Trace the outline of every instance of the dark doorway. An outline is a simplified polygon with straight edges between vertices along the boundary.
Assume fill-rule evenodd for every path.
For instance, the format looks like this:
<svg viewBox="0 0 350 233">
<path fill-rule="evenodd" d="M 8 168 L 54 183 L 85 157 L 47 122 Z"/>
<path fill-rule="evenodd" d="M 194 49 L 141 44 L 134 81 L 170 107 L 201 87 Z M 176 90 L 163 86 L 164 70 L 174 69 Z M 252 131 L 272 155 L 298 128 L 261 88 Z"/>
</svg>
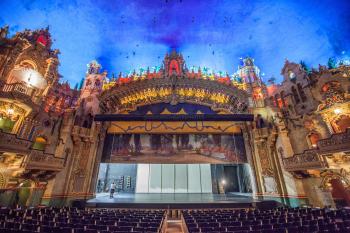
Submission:
<svg viewBox="0 0 350 233">
<path fill-rule="evenodd" d="M 239 186 L 237 174 L 237 166 L 224 166 L 224 179 L 223 184 L 225 192 L 226 193 L 235 192 L 239 192 Z"/>
</svg>

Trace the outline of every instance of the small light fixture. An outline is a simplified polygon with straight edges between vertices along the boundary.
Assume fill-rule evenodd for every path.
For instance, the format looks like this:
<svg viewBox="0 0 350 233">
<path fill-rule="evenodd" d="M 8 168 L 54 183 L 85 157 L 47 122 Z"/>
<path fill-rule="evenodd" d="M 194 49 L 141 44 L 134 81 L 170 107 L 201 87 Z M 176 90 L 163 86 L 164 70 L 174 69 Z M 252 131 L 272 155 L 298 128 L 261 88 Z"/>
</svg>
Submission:
<svg viewBox="0 0 350 233">
<path fill-rule="evenodd" d="M 312 147 L 315 148 L 317 147 L 317 144 L 312 144 Z"/>
<path fill-rule="evenodd" d="M 224 179 L 221 180 L 222 185 L 226 185 L 226 180 Z"/>
<path fill-rule="evenodd" d="M 337 108 L 335 110 L 334 108 L 334 113 L 338 115 L 339 114 L 341 113 L 341 109 Z"/>
<path fill-rule="evenodd" d="M 13 115 L 14 113 L 14 109 L 12 108 L 8 108 L 7 111 L 8 115 Z"/>
</svg>

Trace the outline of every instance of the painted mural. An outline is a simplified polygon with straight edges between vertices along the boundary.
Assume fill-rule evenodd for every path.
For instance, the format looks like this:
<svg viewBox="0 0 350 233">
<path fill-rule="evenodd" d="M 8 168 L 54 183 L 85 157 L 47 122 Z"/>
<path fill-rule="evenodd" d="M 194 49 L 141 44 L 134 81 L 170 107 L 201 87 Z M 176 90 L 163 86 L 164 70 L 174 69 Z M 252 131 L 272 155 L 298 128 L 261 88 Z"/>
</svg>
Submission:
<svg viewBox="0 0 350 233">
<path fill-rule="evenodd" d="M 104 162 L 141 162 L 184 163 L 247 163 L 246 158 L 243 137 L 241 134 L 109 134 L 106 140 L 103 155 Z"/>
</svg>

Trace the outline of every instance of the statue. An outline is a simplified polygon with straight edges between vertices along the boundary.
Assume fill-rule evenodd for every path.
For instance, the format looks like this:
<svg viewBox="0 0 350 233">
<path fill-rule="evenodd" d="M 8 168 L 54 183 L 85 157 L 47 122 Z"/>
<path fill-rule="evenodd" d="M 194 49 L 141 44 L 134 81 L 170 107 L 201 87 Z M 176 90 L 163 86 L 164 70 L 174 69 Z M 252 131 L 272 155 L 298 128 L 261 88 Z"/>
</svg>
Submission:
<svg viewBox="0 0 350 233">
<path fill-rule="evenodd" d="M 9 29 L 9 26 L 7 25 L 2 28 L 0 28 L 0 38 L 3 39 L 7 37 Z"/>
</svg>

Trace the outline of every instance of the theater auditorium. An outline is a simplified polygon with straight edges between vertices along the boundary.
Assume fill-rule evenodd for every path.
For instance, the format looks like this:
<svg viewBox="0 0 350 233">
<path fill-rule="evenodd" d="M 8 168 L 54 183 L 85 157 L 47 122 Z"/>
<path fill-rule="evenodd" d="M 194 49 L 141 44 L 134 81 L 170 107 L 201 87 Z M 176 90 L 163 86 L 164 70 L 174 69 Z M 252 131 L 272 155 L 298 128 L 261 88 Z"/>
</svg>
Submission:
<svg viewBox="0 0 350 233">
<path fill-rule="evenodd" d="M 81 83 L 73 89 L 68 82 L 61 82 L 58 70 L 60 50 L 52 48 L 53 39 L 48 28 L 19 31 L 13 35 L 9 35 L 9 27 L 4 26 L 0 32 L 0 232 L 86 232 L 90 233 L 123 232 L 179 232 L 183 233 L 218 232 L 350 232 L 350 158 L 350 82 L 350 66 L 344 63 L 320 65 L 318 69 L 309 70 L 297 61 L 286 60 L 280 70 L 283 79 L 280 84 L 263 82 L 261 71 L 252 57 L 245 57 L 234 73 L 211 73 L 206 69 L 188 67 L 182 52 L 174 49 L 165 54 L 154 67 L 128 74 L 110 75 L 96 59 L 89 63 Z"/>
</svg>

